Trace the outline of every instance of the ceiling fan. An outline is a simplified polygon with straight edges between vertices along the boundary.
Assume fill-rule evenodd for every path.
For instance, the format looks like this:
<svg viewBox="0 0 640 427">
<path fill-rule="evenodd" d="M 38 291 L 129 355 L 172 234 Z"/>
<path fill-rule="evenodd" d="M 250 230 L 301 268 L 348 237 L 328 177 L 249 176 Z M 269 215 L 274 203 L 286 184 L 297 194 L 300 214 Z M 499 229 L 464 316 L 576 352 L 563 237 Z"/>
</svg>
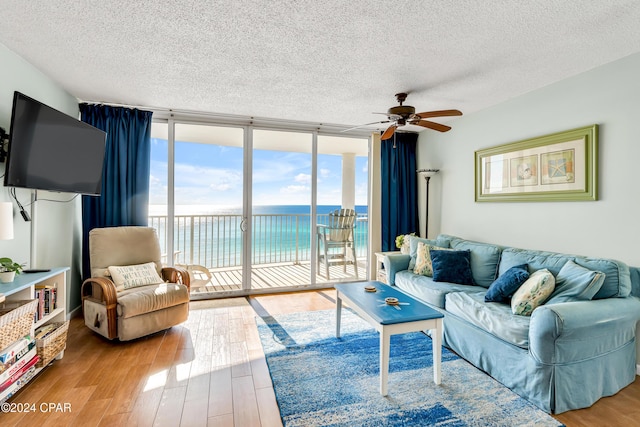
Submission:
<svg viewBox="0 0 640 427">
<path fill-rule="evenodd" d="M 415 113 L 415 107 L 403 104 L 407 97 L 408 93 L 397 93 L 395 96 L 400 105 L 389 108 L 387 113 L 373 113 L 376 114 L 385 114 L 389 120 L 370 123 L 364 126 L 375 124 L 392 123 L 384 132 L 381 137 L 382 141 L 391 138 L 397 128 L 408 124 L 420 126 L 442 132 L 449 131 L 452 127 L 423 119 L 435 117 L 454 116 L 462 116 L 462 112 L 454 109 L 450 110 L 444 110 Z"/>
</svg>

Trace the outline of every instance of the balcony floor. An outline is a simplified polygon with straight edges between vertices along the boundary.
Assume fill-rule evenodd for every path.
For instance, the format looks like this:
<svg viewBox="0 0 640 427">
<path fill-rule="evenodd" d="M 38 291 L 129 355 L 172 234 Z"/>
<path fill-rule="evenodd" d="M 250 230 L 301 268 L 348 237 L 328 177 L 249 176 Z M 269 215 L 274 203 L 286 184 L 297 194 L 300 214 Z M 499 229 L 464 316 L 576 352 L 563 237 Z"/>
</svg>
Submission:
<svg viewBox="0 0 640 427">
<path fill-rule="evenodd" d="M 311 264 L 308 260 L 297 264 L 289 262 L 257 265 L 252 268 L 252 290 L 274 291 L 283 288 L 294 288 L 299 289 L 310 285 L 311 274 L 310 270 Z M 191 296 L 203 297 L 207 294 L 211 294 L 242 291 L 242 267 L 229 267 L 225 268 L 209 269 L 212 278 L 209 279 L 204 272 L 192 268 Z M 316 276 L 316 284 L 326 284 L 349 281 L 366 280 L 367 276 L 366 265 L 366 260 L 358 260 L 358 280 L 354 274 L 353 264 L 346 265 L 346 274 L 342 265 L 330 265 L 330 281 L 323 275 L 325 271 L 324 265 L 320 266 L 318 273 L 323 273 Z"/>
</svg>

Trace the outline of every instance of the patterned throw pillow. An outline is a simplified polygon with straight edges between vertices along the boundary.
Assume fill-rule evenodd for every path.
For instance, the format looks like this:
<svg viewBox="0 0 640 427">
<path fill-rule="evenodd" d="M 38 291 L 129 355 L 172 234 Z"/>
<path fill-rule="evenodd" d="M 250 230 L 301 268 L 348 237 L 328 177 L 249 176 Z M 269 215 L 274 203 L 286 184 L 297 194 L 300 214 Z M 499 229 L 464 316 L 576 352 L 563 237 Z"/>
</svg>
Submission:
<svg viewBox="0 0 640 427">
<path fill-rule="evenodd" d="M 511 299 L 511 305 L 512 313 L 517 315 L 530 316 L 535 309 L 544 303 L 554 290 L 555 286 L 555 278 L 546 268 L 535 272 L 520 286 Z"/>
<path fill-rule="evenodd" d="M 162 283 L 163 281 L 158 274 L 156 265 L 153 261 L 148 263 L 128 266 L 109 266 L 108 268 L 109 272 L 118 292 L 135 287 Z"/>
<path fill-rule="evenodd" d="M 414 274 L 422 275 L 430 277 L 434 276 L 433 275 L 433 270 L 431 257 L 430 250 L 450 250 L 452 249 L 437 247 L 439 246 L 430 245 L 420 242 L 419 241 L 417 248 L 416 258 L 416 262 L 413 270 Z"/>
</svg>

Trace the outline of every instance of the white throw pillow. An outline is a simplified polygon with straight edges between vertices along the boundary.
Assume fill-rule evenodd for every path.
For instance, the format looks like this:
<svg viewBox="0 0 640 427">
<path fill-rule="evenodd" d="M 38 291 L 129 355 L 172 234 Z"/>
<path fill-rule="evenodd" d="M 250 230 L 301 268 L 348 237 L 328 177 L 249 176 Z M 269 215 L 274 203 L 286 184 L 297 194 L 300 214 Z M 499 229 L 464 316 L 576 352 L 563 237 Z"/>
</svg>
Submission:
<svg viewBox="0 0 640 427">
<path fill-rule="evenodd" d="M 512 313 L 517 315 L 530 316 L 535 309 L 544 303 L 554 290 L 555 286 L 555 279 L 552 273 L 548 269 L 543 269 L 535 272 L 522 284 L 514 294 L 511 300 L 511 305 Z"/>
<path fill-rule="evenodd" d="M 452 249 L 437 247 L 439 246 L 429 245 L 422 242 L 419 242 L 417 246 L 416 257 L 416 261 L 415 265 L 413 269 L 414 274 L 422 275 L 430 277 L 434 276 L 433 275 L 433 270 L 431 257 L 430 250 L 450 250 Z"/>
<path fill-rule="evenodd" d="M 124 266 L 109 266 L 108 268 L 109 272 L 118 292 L 135 287 L 162 283 L 163 281 L 158 274 L 156 265 L 153 261 L 148 263 L 136 265 Z"/>
</svg>

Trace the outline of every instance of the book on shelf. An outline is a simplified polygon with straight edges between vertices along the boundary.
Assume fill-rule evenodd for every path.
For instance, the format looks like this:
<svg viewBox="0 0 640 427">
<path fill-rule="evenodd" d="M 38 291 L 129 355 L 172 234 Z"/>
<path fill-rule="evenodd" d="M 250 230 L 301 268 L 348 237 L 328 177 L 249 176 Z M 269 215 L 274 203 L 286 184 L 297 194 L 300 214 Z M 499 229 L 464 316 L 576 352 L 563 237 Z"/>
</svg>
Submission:
<svg viewBox="0 0 640 427">
<path fill-rule="evenodd" d="M 57 290 L 55 286 L 47 285 L 42 286 L 36 286 L 35 293 L 35 297 L 38 301 L 38 307 L 36 311 L 35 318 L 36 322 L 40 320 L 54 311 L 57 307 Z"/>
<path fill-rule="evenodd" d="M 4 349 L 0 354 L 0 370 L 2 365 L 2 364 L 6 362 L 13 357 L 24 348 L 32 341 L 30 334 L 28 334 L 23 337 L 19 339 Z"/>
<path fill-rule="evenodd" d="M 0 364 L 0 375 L 1 375 L 10 368 L 16 363 L 27 355 L 31 349 L 35 347 L 35 340 L 32 339 L 26 346 L 17 351 L 13 357 L 4 362 Z"/>
<path fill-rule="evenodd" d="M 37 352 L 35 341 L 32 341 L 22 352 L 6 363 L 2 364 L 2 370 L 0 374 L 0 385 L 13 375 L 29 361 Z"/>
<path fill-rule="evenodd" d="M 35 297 L 38 301 L 38 303 L 35 315 L 35 320 L 36 322 L 43 318 L 44 316 L 44 291 L 42 290 L 35 290 Z"/>
<path fill-rule="evenodd" d="M 5 390 L 0 393 L 0 404 L 5 402 L 14 395 L 25 385 L 32 379 L 38 371 L 35 365 L 30 368 L 19 378 Z"/>
<path fill-rule="evenodd" d="M 39 356 L 35 352 L 34 356 L 25 361 L 25 363 L 10 376 L 4 382 L 0 383 L 0 393 L 1 393 L 8 389 L 12 385 L 18 381 L 21 377 L 33 367 L 35 366 L 39 359 Z"/>
</svg>

